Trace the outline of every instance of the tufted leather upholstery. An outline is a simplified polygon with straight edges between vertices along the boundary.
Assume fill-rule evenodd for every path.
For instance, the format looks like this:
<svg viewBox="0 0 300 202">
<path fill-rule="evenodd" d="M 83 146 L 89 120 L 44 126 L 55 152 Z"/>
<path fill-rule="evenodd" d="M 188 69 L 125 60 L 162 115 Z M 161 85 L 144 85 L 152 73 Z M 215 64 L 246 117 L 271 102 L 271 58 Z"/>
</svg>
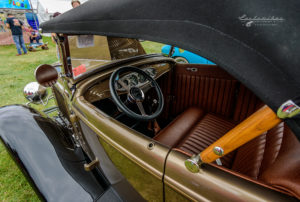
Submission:
<svg viewBox="0 0 300 202">
<path fill-rule="evenodd" d="M 225 71 L 217 66 L 213 65 L 185 64 L 176 64 L 175 73 L 174 71 L 175 76 L 172 90 L 175 97 L 175 101 L 172 107 L 172 115 L 175 115 L 181 113 L 189 107 L 194 106 L 205 109 L 213 113 L 222 115 L 224 117 L 228 117 L 232 115 L 232 109 L 234 105 L 235 101 L 235 95 L 238 85 L 238 81 L 236 80 L 230 75 Z M 191 68 L 198 70 L 196 71 L 190 71 Z"/>
<path fill-rule="evenodd" d="M 261 107 L 264 105 L 257 96 L 253 93 L 247 88 L 244 85 L 240 85 L 238 92 L 238 97 L 237 95 L 236 103 L 234 111 L 233 120 L 237 122 L 241 122 L 242 121 L 248 117 Z"/>
<path fill-rule="evenodd" d="M 236 171 L 244 174 L 252 178 L 257 179 L 261 174 L 265 172 L 266 169 L 272 165 L 277 158 L 282 145 L 284 130 L 284 123 L 280 123 L 279 125 L 263 134 L 254 139 L 240 148 L 237 153 L 232 169 Z"/>
<path fill-rule="evenodd" d="M 238 149 L 232 168 L 232 170 L 263 182 L 274 187 L 281 189 L 299 198 L 300 198 L 300 143 L 291 131 L 284 123 L 280 123 L 279 125 L 254 139 L 240 148 Z"/>
<path fill-rule="evenodd" d="M 299 198 L 300 200 L 300 143 L 296 137 L 288 127 L 284 124 L 282 124 L 282 133 L 279 134 L 278 131 L 270 132 L 272 133 L 267 134 L 267 142 L 264 156 L 261 169 L 258 178 L 260 180 L 275 187 L 282 189 Z M 279 137 L 283 134 L 282 138 Z M 269 141 L 272 144 L 268 144 Z M 277 134 L 273 133 L 277 132 Z"/>
<path fill-rule="evenodd" d="M 223 166 L 241 174 L 245 175 L 251 178 L 280 189 L 293 195 L 300 198 L 300 144 L 288 127 L 284 123 L 280 123 L 279 125 L 261 135 L 244 145 L 235 152 L 232 152 L 221 159 Z M 172 148 L 176 148 L 190 154 L 198 154 L 208 146 L 218 139 L 235 126 L 233 122 L 209 113 L 205 114 L 202 109 L 190 108 L 183 113 L 175 120 L 155 137 L 154 139 L 163 143 Z M 173 136 L 175 137 L 173 141 Z"/>
<path fill-rule="evenodd" d="M 192 107 L 184 112 L 179 116 L 156 136 L 155 135 L 154 139 L 172 148 L 178 148 L 182 150 L 191 154 L 196 154 L 203 150 L 226 133 L 235 126 L 235 124 L 210 113 L 206 114 L 200 108 Z M 232 152 L 221 159 L 222 164 L 226 167 L 230 167 L 232 163 L 234 152 Z"/>
<path fill-rule="evenodd" d="M 261 167 L 264 154 L 264 151 L 266 143 L 266 134 L 262 134 L 264 135 L 259 136 L 245 145 L 240 148 L 237 153 L 235 161 L 234 161 L 232 169 L 240 173 L 242 173 L 252 178 L 257 179 L 259 172 L 260 167 Z"/>
<path fill-rule="evenodd" d="M 197 154 L 199 153 L 226 133 L 236 125 L 232 123 L 212 114 L 206 114 L 192 129 L 188 134 L 176 147 L 184 151 L 188 152 L 192 154 Z M 230 167 L 231 166 L 234 153 L 230 153 L 223 158 L 221 158 L 222 165 L 226 167 Z"/>
<path fill-rule="evenodd" d="M 179 116 L 165 128 L 157 135 L 156 135 L 154 139 L 170 147 L 176 147 L 176 146 L 185 136 L 194 125 L 204 116 L 204 111 L 199 108 L 192 107 L 187 110 Z"/>
</svg>

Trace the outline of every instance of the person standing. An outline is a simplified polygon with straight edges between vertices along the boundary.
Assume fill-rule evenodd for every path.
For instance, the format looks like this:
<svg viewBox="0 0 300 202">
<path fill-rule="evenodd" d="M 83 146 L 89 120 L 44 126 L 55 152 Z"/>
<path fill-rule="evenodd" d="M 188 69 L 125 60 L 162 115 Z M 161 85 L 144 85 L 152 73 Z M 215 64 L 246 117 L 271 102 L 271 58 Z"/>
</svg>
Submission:
<svg viewBox="0 0 300 202">
<path fill-rule="evenodd" d="M 21 48 L 23 49 L 25 55 L 26 53 L 27 55 L 27 49 L 26 49 L 23 37 L 23 31 L 22 33 L 23 26 L 23 22 L 18 19 L 13 16 L 15 15 L 9 14 L 8 15 L 6 23 L 6 27 L 10 29 L 11 29 L 12 36 L 16 46 L 18 53 L 16 56 L 22 55 Z"/>
<path fill-rule="evenodd" d="M 79 6 L 81 5 L 79 4 L 81 4 L 79 0 L 72 0 L 71 3 L 72 7 L 75 8 Z"/>
</svg>

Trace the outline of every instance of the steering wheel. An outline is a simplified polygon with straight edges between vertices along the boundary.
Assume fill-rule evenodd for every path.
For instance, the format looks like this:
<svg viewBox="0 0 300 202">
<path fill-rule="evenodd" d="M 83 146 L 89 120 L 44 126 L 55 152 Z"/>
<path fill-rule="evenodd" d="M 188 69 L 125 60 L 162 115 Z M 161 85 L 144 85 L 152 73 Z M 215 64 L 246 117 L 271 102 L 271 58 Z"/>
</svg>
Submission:
<svg viewBox="0 0 300 202">
<path fill-rule="evenodd" d="M 158 84 L 152 77 L 142 70 L 135 67 L 129 66 L 125 66 L 118 69 L 113 72 L 110 78 L 109 85 L 111 95 L 116 105 L 126 114 L 130 117 L 135 118 L 133 119 L 141 120 L 145 121 L 154 119 L 161 113 L 163 109 L 164 103 L 163 95 L 160 88 Z M 144 76 L 146 83 L 142 85 L 147 85 L 146 82 L 148 82 L 151 86 L 151 87 L 155 88 L 158 98 L 158 105 L 154 113 L 150 114 L 146 114 L 145 109 L 144 111 L 143 103 L 145 96 L 142 88 L 137 85 L 126 84 L 123 80 L 120 79 L 120 74 L 123 74 L 127 72 L 134 72 L 140 74 Z M 116 87 L 119 85 L 126 90 L 127 94 L 127 100 L 132 103 L 136 104 L 139 110 L 140 114 L 135 112 L 128 108 L 118 95 Z"/>
</svg>

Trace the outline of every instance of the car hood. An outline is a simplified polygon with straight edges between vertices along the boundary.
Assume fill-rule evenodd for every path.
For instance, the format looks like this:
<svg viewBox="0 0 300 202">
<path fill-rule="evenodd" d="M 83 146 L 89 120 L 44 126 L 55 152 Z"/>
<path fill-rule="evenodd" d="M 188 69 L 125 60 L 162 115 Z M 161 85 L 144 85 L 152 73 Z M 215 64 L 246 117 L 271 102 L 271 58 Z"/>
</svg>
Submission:
<svg viewBox="0 0 300 202">
<path fill-rule="evenodd" d="M 177 0 L 89 0 L 89 1 L 41 25 L 44 32 L 51 32 L 71 34 L 97 34 L 107 36 L 138 38 L 170 44 L 191 51 L 204 57 L 217 64 L 239 80 L 250 89 L 276 112 L 279 107 L 287 100 L 294 100 L 296 104 L 300 104 L 299 98 L 300 92 L 300 11 L 300 1 L 292 0 L 287 3 L 281 0 L 255 0 L 251 1 L 225 0 L 191 0 L 187 1 Z M 293 123 L 294 132 L 300 136 L 300 120 L 294 117 L 290 119 Z"/>
</svg>

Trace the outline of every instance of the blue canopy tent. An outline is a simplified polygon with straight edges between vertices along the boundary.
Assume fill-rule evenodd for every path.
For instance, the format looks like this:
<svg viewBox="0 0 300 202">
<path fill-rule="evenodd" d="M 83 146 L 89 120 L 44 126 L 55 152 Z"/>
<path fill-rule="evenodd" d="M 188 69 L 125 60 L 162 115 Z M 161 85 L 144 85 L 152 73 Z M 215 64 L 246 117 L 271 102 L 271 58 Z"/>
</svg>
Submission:
<svg viewBox="0 0 300 202">
<path fill-rule="evenodd" d="M 39 26 L 39 24 L 37 16 L 33 11 L 32 5 L 30 0 L 1 0 L 0 3 L 0 8 L 6 9 L 19 10 L 31 10 L 31 12 L 25 14 L 28 24 L 35 29 L 38 30 Z"/>
<path fill-rule="evenodd" d="M 32 6 L 31 0 L 0 0 L 0 10 L 5 14 L 2 14 L 2 29 L 0 33 L 0 45 L 6 45 L 13 44 L 13 41 L 11 35 L 9 31 L 5 29 L 4 24 L 6 20 L 6 14 L 8 13 L 17 14 L 19 19 L 23 21 L 27 21 L 30 26 L 37 30 L 38 30 L 39 26 L 39 24 L 37 16 L 34 12 Z M 28 38 L 29 36 L 27 32 L 24 32 L 25 36 L 24 37 L 25 43 L 28 43 Z"/>
<path fill-rule="evenodd" d="M 28 24 L 34 29 L 37 30 L 39 29 L 39 23 L 37 15 L 34 13 L 25 13 Z"/>
</svg>

